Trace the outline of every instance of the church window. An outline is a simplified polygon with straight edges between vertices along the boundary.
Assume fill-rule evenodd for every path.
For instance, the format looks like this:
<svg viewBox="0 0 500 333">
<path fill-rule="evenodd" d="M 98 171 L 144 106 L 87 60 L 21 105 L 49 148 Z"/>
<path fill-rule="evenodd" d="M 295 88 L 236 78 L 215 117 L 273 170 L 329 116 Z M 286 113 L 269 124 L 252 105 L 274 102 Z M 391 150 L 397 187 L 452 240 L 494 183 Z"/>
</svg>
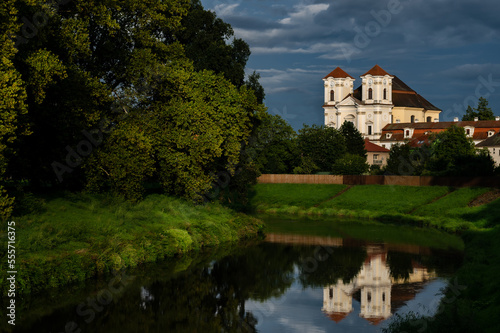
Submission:
<svg viewBox="0 0 500 333">
<path fill-rule="evenodd" d="M 333 297 L 333 288 L 329 288 L 329 298 L 332 299 Z"/>
<path fill-rule="evenodd" d="M 386 100 L 387 98 L 387 89 L 384 88 L 383 93 L 383 99 Z"/>
<path fill-rule="evenodd" d="M 382 301 L 385 302 L 385 293 L 386 292 L 382 293 Z"/>
<path fill-rule="evenodd" d="M 369 88 L 368 93 L 368 99 L 372 99 L 373 97 L 373 89 L 371 88 Z"/>
<path fill-rule="evenodd" d="M 367 301 L 370 302 L 371 302 L 371 292 L 367 292 Z"/>
<path fill-rule="evenodd" d="M 414 123 L 415 121 L 415 117 L 413 114 L 411 117 L 411 123 Z"/>
<path fill-rule="evenodd" d="M 368 125 L 368 135 L 372 135 L 372 126 L 370 125 Z"/>
<path fill-rule="evenodd" d="M 430 117 L 427 117 L 427 122 L 432 122 L 432 117 L 428 116 Z"/>
<path fill-rule="evenodd" d="M 331 90 L 330 93 L 330 101 L 334 101 L 335 100 L 334 97 L 334 90 Z"/>
</svg>

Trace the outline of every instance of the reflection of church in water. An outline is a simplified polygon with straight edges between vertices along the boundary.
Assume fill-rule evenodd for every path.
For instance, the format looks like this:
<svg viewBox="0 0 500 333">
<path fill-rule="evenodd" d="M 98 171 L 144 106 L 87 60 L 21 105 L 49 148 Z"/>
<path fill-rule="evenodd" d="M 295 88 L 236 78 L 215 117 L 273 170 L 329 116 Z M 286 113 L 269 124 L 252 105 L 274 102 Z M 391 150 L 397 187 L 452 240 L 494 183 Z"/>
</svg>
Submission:
<svg viewBox="0 0 500 333">
<path fill-rule="evenodd" d="M 413 298 L 417 290 L 422 287 L 422 283 L 435 277 L 435 274 L 428 272 L 426 268 L 412 262 L 413 270 L 406 279 L 400 278 L 396 279 L 391 276 L 389 267 L 386 262 L 387 256 L 387 251 L 375 246 L 367 249 L 368 255 L 360 271 L 350 283 L 346 284 L 340 279 L 335 283 L 324 288 L 323 295 L 323 305 L 322 310 L 333 320 L 338 323 L 353 311 L 353 298 L 357 298 L 361 305 L 359 315 L 376 325 L 391 316 L 391 303 L 397 307 L 401 306 L 407 301 Z"/>
</svg>

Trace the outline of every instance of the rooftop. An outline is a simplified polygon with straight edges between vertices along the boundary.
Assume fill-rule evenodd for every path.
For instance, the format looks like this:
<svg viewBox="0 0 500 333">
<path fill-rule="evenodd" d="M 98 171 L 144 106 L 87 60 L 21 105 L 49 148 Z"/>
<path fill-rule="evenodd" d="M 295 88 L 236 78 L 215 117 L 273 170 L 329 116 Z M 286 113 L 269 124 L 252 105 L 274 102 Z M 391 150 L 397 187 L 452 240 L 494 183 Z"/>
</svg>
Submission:
<svg viewBox="0 0 500 333">
<path fill-rule="evenodd" d="M 353 77 L 348 74 L 343 70 L 339 67 L 336 67 L 335 69 L 326 76 L 323 78 L 326 79 L 329 77 L 338 78 L 346 78 L 348 77 L 354 79 Z"/>
</svg>

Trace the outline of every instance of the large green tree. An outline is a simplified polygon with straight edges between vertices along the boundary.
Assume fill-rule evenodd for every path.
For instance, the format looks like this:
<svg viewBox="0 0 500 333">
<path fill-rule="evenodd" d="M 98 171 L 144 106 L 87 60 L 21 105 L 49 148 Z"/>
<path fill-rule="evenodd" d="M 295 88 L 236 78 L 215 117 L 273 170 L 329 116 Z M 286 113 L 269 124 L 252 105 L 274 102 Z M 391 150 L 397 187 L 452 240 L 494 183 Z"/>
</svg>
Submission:
<svg viewBox="0 0 500 333">
<path fill-rule="evenodd" d="M 271 115 L 265 112 L 249 147 L 255 149 L 256 161 L 260 169 L 261 173 L 273 174 L 282 173 L 291 173 L 297 164 L 297 135 L 293 128 L 279 115 Z"/>
<path fill-rule="evenodd" d="M 462 176 L 489 175 L 493 174 L 494 165 L 488 153 L 478 154 L 472 139 L 467 137 L 464 128 L 456 126 L 452 126 L 445 131 L 438 133 L 432 138 L 431 151 L 431 155 L 425 165 L 426 173 L 433 175 Z"/>
<path fill-rule="evenodd" d="M 306 125 L 301 129 L 299 130 L 298 139 L 299 152 L 304 156 L 308 156 L 321 171 L 330 171 L 335 162 L 346 153 L 346 144 L 343 135 L 336 129 L 332 127 L 313 125 L 311 126 Z"/>
<path fill-rule="evenodd" d="M 187 15 L 182 18 L 182 23 L 183 29 L 178 31 L 175 35 L 178 40 L 184 45 L 187 57 L 193 61 L 194 67 L 197 71 L 205 69 L 212 70 L 217 73 L 221 73 L 237 87 L 243 85 L 245 77 L 245 70 L 246 63 L 250 55 L 250 49 L 247 43 L 241 39 L 234 37 L 234 32 L 231 25 L 216 16 L 215 12 L 211 11 L 205 10 L 199 0 L 191 0 L 191 5 Z"/>
<path fill-rule="evenodd" d="M 476 117 L 480 120 L 494 120 L 495 116 L 492 110 L 488 106 L 488 102 L 485 98 L 481 97 L 480 97 L 478 101 L 478 106 L 475 108 L 473 108 L 469 105 L 466 111 L 466 112 L 462 118 L 462 121 L 473 121 Z"/>
<path fill-rule="evenodd" d="M 232 185 L 237 184 L 238 167 L 250 165 L 242 159 L 242 148 L 256 123 L 257 114 L 264 111 L 257 101 L 255 83 L 244 85 L 244 67 L 248 58 L 248 45 L 237 38 L 228 43 L 232 35 L 231 27 L 201 7 L 198 1 L 180 0 L 168 1 L 154 0 L 106 1 L 78 0 L 50 3 L 40 0 L 17 2 L 20 9 L 18 17 L 33 17 L 36 30 L 29 36 L 22 35 L 28 27 L 21 28 L 18 37 L 19 52 L 13 60 L 26 84 L 28 113 L 23 125 L 32 127 L 33 135 L 18 141 L 13 149 L 19 153 L 15 162 L 10 164 L 8 175 L 18 179 L 26 179 L 41 186 L 48 184 L 80 189 L 85 185 L 92 190 L 110 190 L 135 200 L 140 198 L 145 180 L 160 182 L 165 190 L 195 200 L 201 200 L 222 172 L 230 176 Z M 190 33 L 200 38 L 192 40 L 184 35 Z M 201 54 L 210 54 L 210 59 L 199 59 Z M 204 45 L 205 41 L 211 45 L 208 52 Z M 200 14 L 201 21 L 192 18 Z M 39 18 L 42 12 L 43 23 Z"/>
<path fill-rule="evenodd" d="M 16 154 L 16 152 L 13 148 L 13 144 L 23 135 L 29 134 L 28 125 L 21 120 L 27 114 L 25 85 L 21 78 L 20 74 L 16 69 L 12 61 L 16 52 L 15 46 L 12 37 L 19 28 L 19 25 L 16 19 L 17 10 L 15 6 L 16 1 L 12 0 L 5 0 L 0 6 L 0 95 L 2 96 L 0 100 L 0 220 L 8 218 L 12 211 L 13 198 L 8 196 L 4 187 L 6 182 L 9 177 L 6 171 Z"/>
<path fill-rule="evenodd" d="M 346 121 L 341 125 L 339 131 L 343 135 L 345 139 L 347 152 L 351 154 L 362 156 L 366 159 L 367 153 L 365 148 L 365 144 L 363 136 L 361 134 L 352 122 Z"/>
</svg>

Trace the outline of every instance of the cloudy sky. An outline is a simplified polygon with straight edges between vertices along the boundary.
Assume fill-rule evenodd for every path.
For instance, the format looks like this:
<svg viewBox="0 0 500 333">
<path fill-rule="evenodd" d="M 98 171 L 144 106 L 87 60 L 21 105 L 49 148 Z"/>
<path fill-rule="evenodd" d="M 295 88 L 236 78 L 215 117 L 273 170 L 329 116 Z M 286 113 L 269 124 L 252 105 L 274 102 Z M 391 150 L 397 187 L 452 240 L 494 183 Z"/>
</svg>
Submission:
<svg viewBox="0 0 500 333">
<path fill-rule="evenodd" d="M 498 17 L 500 2 L 496 0 L 340 0 L 201 0 L 205 8 L 215 11 L 219 17 L 233 26 L 236 36 L 243 39 L 250 45 L 252 54 L 247 65 L 249 72 L 258 71 L 261 75 L 261 80 L 266 92 L 266 104 L 270 113 L 282 115 L 296 130 L 304 124 L 323 124 L 323 95 L 322 78 L 338 66 L 357 79 L 354 86 L 359 86 L 361 75 L 377 64 L 391 74 L 396 75 L 411 87 L 443 111 L 440 121 L 449 121 L 464 114 L 467 105 L 476 106 L 479 95 L 486 97 L 496 115 L 500 115 L 500 21 Z"/>
</svg>

